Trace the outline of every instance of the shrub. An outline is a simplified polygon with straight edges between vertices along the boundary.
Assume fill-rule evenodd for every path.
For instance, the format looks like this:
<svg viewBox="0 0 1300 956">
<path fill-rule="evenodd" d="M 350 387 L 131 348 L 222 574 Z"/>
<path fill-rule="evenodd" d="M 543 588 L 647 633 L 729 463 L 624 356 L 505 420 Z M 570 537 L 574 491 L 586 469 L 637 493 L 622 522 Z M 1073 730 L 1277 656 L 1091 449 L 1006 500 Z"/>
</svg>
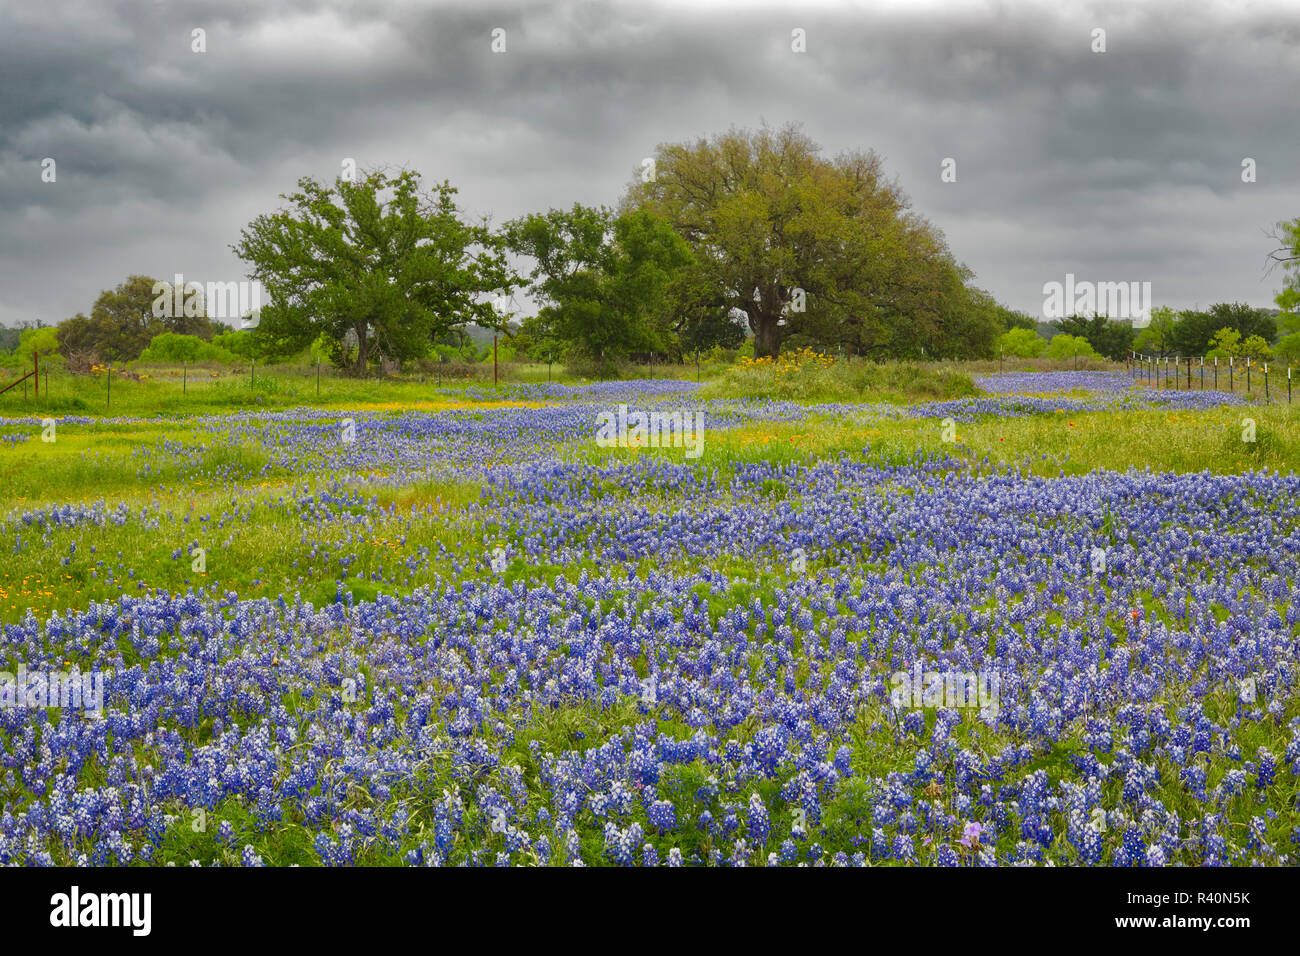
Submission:
<svg viewBox="0 0 1300 956">
<path fill-rule="evenodd" d="M 167 363 L 213 361 L 230 363 L 236 361 L 236 356 L 227 349 L 217 344 L 207 342 L 197 336 L 168 332 L 153 337 L 149 346 L 143 350 L 138 361 L 148 363 Z"/>
<path fill-rule="evenodd" d="M 1047 340 L 1038 335 L 1035 330 L 1020 328 L 1013 328 L 999 337 L 998 343 L 1004 355 L 1026 358 L 1034 358 L 1042 355 L 1049 347 Z"/>
</svg>

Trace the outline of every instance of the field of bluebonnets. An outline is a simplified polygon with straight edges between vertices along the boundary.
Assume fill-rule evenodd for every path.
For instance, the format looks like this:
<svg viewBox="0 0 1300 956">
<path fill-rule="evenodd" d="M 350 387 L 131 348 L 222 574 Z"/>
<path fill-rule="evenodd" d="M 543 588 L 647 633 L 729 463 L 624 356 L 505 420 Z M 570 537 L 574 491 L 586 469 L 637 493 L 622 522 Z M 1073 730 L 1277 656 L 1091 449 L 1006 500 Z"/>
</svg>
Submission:
<svg viewBox="0 0 1300 956">
<path fill-rule="evenodd" d="M 1300 853 L 1298 643 L 1300 636 L 1300 429 L 1289 405 L 1248 405 L 1240 395 L 1139 388 L 1120 371 L 986 374 L 975 396 L 930 401 L 821 404 L 701 396 L 695 383 L 671 381 L 435 388 L 415 407 L 298 408 L 164 416 L 60 416 L 50 442 L 41 415 L 0 419 L 1 554 L 0 579 L 0 861 L 7 864 L 328 865 L 1241 865 L 1294 863 Z M 597 415 L 618 407 L 703 414 L 706 430 L 698 458 L 677 447 L 600 447 Z M 42 674 L 101 679 L 102 703 L 48 700 Z"/>
</svg>

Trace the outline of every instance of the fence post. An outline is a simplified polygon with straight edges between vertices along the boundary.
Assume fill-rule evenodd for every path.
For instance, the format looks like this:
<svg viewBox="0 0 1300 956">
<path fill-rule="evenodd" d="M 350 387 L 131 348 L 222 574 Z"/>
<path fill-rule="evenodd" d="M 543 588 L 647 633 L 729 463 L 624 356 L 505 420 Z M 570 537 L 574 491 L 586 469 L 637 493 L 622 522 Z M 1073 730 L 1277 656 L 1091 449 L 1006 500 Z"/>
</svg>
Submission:
<svg viewBox="0 0 1300 956">
<path fill-rule="evenodd" d="M 1192 387 L 1192 363 L 1190 355 L 1187 360 L 1187 389 L 1190 391 Z"/>
<path fill-rule="evenodd" d="M 1270 403 L 1270 401 L 1268 367 L 1267 361 L 1264 365 L 1265 390 L 1266 403 Z"/>
<path fill-rule="evenodd" d="M 187 361 L 183 360 L 183 395 L 186 394 L 187 388 Z"/>
<path fill-rule="evenodd" d="M 255 358 L 250 357 L 250 389 L 255 389 Z"/>
<path fill-rule="evenodd" d="M 316 366 L 316 390 L 317 398 L 320 398 L 320 361 L 319 357 Z"/>
<path fill-rule="evenodd" d="M 1229 358 L 1229 377 L 1230 393 L 1235 394 L 1235 385 L 1234 380 L 1235 364 L 1234 357 L 1230 355 Z"/>
<path fill-rule="evenodd" d="M 1200 359 L 1200 390 L 1204 391 L 1204 358 L 1203 355 Z"/>
<path fill-rule="evenodd" d="M 1218 356 L 1214 356 L 1214 390 L 1218 391 Z"/>
<path fill-rule="evenodd" d="M 39 356 L 38 351 L 33 351 L 34 368 L 33 372 L 35 397 L 39 400 L 40 396 Z"/>
<path fill-rule="evenodd" d="M 1251 390 L 1251 370 L 1252 362 L 1250 357 L 1248 356 L 1246 369 L 1247 369 L 1246 389 L 1246 393 L 1249 397 Z"/>
</svg>

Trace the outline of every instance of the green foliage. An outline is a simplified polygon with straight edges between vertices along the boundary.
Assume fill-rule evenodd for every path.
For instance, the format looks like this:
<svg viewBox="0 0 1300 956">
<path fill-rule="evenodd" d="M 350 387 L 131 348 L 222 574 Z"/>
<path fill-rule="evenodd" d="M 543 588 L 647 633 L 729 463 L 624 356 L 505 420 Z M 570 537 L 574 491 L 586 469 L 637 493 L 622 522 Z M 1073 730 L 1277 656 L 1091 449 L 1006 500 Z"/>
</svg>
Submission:
<svg viewBox="0 0 1300 956">
<path fill-rule="evenodd" d="M 39 354 L 42 368 L 58 369 L 62 367 L 65 360 L 58 352 L 57 330 L 53 327 L 29 325 L 17 330 L 12 351 L 0 352 L 0 367 L 15 370 L 30 370 L 33 363 L 33 353 Z"/>
<path fill-rule="evenodd" d="M 656 150 L 656 176 L 630 185 L 620 208 L 651 210 L 664 219 L 691 245 L 699 275 L 694 285 L 710 290 L 709 307 L 744 313 L 755 336 L 755 354 L 775 357 L 784 343 L 850 349 L 854 354 L 877 356 L 989 355 L 1006 319 L 980 295 L 963 285 L 971 274 L 954 261 L 940 232 L 924 220 L 907 212 L 908 199 L 886 178 L 876 153 L 847 152 L 830 161 L 817 156 L 819 148 L 792 124 L 779 130 L 735 131 L 692 144 L 666 144 Z"/>
<path fill-rule="evenodd" d="M 1049 343 L 1034 330 L 1020 327 L 1016 327 L 1009 330 L 999 337 L 998 344 L 1002 353 L 1009 356 L 1028 358 L 1038 357 L 1046 351 Z"/>
<path fill-rule="evenodd" d="M 1261 335 L 1250 335 L 1240 344 L 1240 354 L 1246 357 L 1259 360 L 1268 358 L 1272 356 L 1272 351 L 1267 341 Z"/>
<path fill-rule="evenodd" d="M 689 246 L 662 220 L 646 211 L 633 211 L 615 218 L 605 207 L 589 208 L 576 204 L 568 211 L 552 209 L 547 214 L 533 214 L 508 223 L 503 233 L 513 252 L 531 257 L 537 264 L 530 274 L 532 290 L 545 304 L 536 316 L 523 324 L 522 332 L 552 358 L 566 352 L 592 360 L 596 366 L 607 367 L 635 352 L 668 352 L 679 344 L 671 320 L 686 290 L 697 289 L 680 276 L 693 262 Z"/>
<path fill-rule="evenodd" d="M 39 353 L 44 360 L 54 355 L 58 349 L 58 338 L 56 329 L 48 326 L 26 329 L 21 333 L 15 352 L 30 357 L 32 353 Z"/>
<path fill-rule="evenodd" d="M 170 284 L 141 275 L 133 275 L 113 289 L 103 291 L 94 304 L 89 317 L 79 314 L 58 324 L 58 349 L 65 358 L 80 353 L 97 355 L 100 359 L 121 363 L 137 359 L 156 337 L 167 333 L 194 336 L 206 341 L 211 339 L 215 328 L 204 311 L 201 289 L 194 283 L 187 284 L 187 292 L 178 311 Z"/>
<path fill-rule="evenodd" d="M 312 364 L 323 363 L 329 361 L 330 357 L 330 341 L 327 335 L 323 333 L 315 338 L 309 347 L 308 352 L 309 357 Z"/>
<path fill-rule="evenodd" d="M 162 319 L 154 315 L 153 308 L 156 297 L 154 290 L 157 282 L 149 277 L 134 275 L 112 290 L 105 290 L 95 302 L 89 319 L 79 315 L 59 326 L 59 339 L 65 356 L 77 351 L 91 351 L 110 361 L 127 361 L 137 358 L 154 336 L 167 331 Z"/>
<path fill-rule="evenodd" d="M 1134 349 L 1143 354 L 1154 354 L 1162 357 L 1173 353 L 1173 337 L 1177 318 L 1173 309 L 1165 306 L 1152 309 L 1149 324 L 1137 335 L 1133 345 Z"/>
<path fill-rule="evenodd" d="M 1279 359 L 1291 364 L 1300 363 L 1300 332 L 1294 332 L 1281 338 L 1274 348 L 1274 352 Z"/>
<path fill-rule="evenodd" d="M 1013 329 L 1024 329 L 1036 331 L 1038 323 L 1034 318 L 1026 314 L 997 305 L 997 310 L 1003 321 L 1004 330 L 1009 331 Z"/>
<path fill-rule="evenodd" d="M 1049 358 L 1064 359 L 1082 357 L 1096 358 L 1100 357 L 1089 341 L 1081 336 L 1073 336 L 1063 333 L 1054 337 L 1048 345 L 1045 355 Z"/>
<path fill-rule="evenodd" d="M 1095 313 L 1090 319 L 1076 315 L 1055 321 L 1053 325 L 1066 335 L 1085 340 L 1091 347 L 1093 354 L 1119 361 L 1125 358 L 1129 350 L 1134 347 L 1135 331 L 1131 322 L 1114 319 Z M 1153 327 L 1164 320 L 1164 315 L 1155 315 L 1161 310 L 1153 310 L 1152 323 Z M 1070 353 L 1067 357 L 1080 353 Z"/>
<path fill-rule="evenodd" d="M 140 361 L 153 363 L 213 361 L 220 362 L 233 362 L 237 357 L 221 343 L 222 339 L 239 333 L 229 333 L 218 337 L 212 342 L 206 342 L 199 337 L 168 332 L 154 337 L 148 347 L 141 353 Z"/>
<path fill-rule="evenodd" d="M 272 301 L 262 308 L 259 327 L 253 333 L 268 354 L 294 355 L 324 335 L 334 363 L 364 374 L 373 359 L 408 360 L 425 356 L 432 341 L 459 325 L 472 322 L 491 328 L 501 324 L 493 306 L 480 300 L 483 293 L 512 291 L 515 278 L 506 261 L 504 243 L 483 224 L 464 223 L 454 203 L 456 190 L 444 181 L 430 195 L 421 194 L 419 175 L 408 169 L 392 177 L 371 171 L 353 183 L 340 178 L 329 188 L 306 177 L 298 181 L 299 192 L 286 196 L 291 208 L 260 216 L 244 229 L 234 251 L 253 266 L 253 276 L 262 282 Z"/>
<path fill-rule="evenodd" d="M 1213 357 L 1221 358 L 1235 356 L 1241 354 L 1240 342 L 1241 334 L 1237 329 L 1229 327 L 1223 327 L 1213 334 L 1211 341 L 1211 350 L 1209 354 Z"/>
<path fill-rule="evenodd" d="M 1277 335 L 1277 322 L 1267 312 L 1239 303 L 1219 303 L 1204 311 L 1187 310 L 1177 314 L 1168 336 L 1168 351 L 1181 355 L 1203 355 L 1213 348 L 1213 339 L 1218 330 L 1226 327 L 1236 329 L 1243 341 L 1256 335 L 1269 344 Z"/>
<path fill-rule="evenodd" d="M 253 330 L 240 330 L 220 334 L 214 337 L 212 344 L 218 351 L 229 357 L 218 360 L 227 361 L 234 359 L 248 360 L 253 359 L 265 359 L 278 355 L 266 338 L 256 335 Z"/>
</svg>

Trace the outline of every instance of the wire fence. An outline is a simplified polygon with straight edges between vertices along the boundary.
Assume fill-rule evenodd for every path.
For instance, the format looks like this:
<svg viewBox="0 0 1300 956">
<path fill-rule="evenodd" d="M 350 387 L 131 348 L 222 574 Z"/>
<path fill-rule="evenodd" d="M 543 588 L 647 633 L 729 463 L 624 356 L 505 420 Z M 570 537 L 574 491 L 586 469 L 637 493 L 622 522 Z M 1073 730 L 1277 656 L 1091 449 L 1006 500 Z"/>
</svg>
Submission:
<svg viewBox="0 0 1300 956">
<path fill-rule="evenodd" d="M 1147 387 L 1192 390 L 1211 390 L 1243 395 L 1250 400 L 1268 403 L 1291 403 L 1293 394 L 1293 368 L 1289 363 L 1284 365 L 1267 361 L 1258 361 L 1250 357 L 1208 358 L 1171 355 L 1161 356 L 1131 353 L 1126 363 L 1130 376 Z"/>
</svg>

